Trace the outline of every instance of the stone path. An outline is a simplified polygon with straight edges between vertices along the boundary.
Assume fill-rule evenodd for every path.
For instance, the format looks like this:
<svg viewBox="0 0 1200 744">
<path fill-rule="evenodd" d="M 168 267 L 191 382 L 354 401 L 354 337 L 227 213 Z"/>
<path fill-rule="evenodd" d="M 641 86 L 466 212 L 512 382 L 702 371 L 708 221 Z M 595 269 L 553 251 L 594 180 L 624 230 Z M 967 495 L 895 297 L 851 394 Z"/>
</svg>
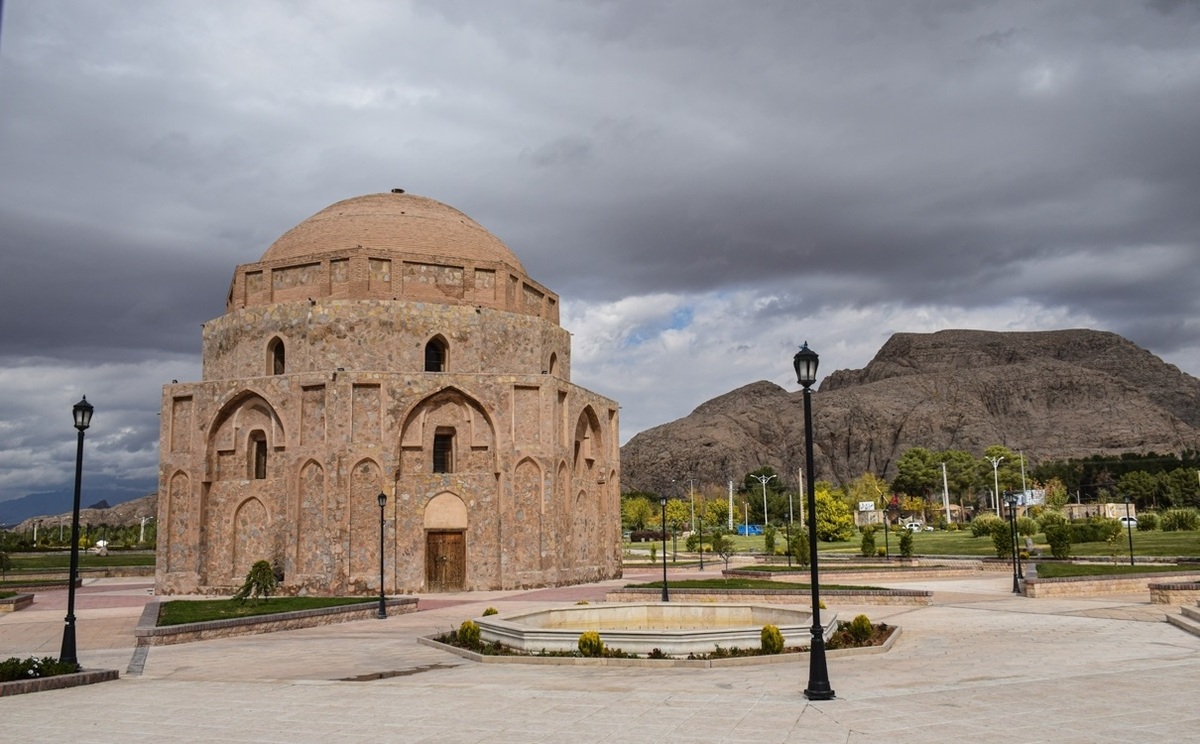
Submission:
<svg viewBox="0 0 1200 744">
<path fill-rule="evenodd" d="M 87 667 L 121 668 L 123 679 L 98 685 L 0 699 L 0 726 L 8 742 L 484 742 L 659 742 L 677 744 L 780 743 L 954 742 L 1092 744 L 1103 742 L 1200 742 L 1200 709 L 1194 703 L 1200 676 L 1200 639 L 1153 618 L 1163 610 L 1135 597 L 1028 599 L 1011 595 L 1011 579 L 985 578 L 930 582 L 936 601 L 929 607 L 830 607 L 844 620 L 859 612 L 903 627 L 903 635 L 888 654 L 829 659 L 829 674 L 837 699 L 812 704 L 801 696 L 809 674 L 806 662 L 716 670 L 545 667 L 476 664 L 416 644 L 415 637 L 447 629 L 493 605 L 504 611 L 597 599 L 614 582 L 534 591 L 481 592 L 423 597 L 420 613 L 275 634 L 152 648 L 140 676 L 125 675 L 133 643 L 139 585 L 96 582 L 78 596 L 80 658 Z M 47 597 L 32 609 L 0 617 L 0 657 L 57 652 L 63 618 L 55 597 Z M 93 606 L 95 602 L 129 601 L 129 606 Z"/>
</svg>

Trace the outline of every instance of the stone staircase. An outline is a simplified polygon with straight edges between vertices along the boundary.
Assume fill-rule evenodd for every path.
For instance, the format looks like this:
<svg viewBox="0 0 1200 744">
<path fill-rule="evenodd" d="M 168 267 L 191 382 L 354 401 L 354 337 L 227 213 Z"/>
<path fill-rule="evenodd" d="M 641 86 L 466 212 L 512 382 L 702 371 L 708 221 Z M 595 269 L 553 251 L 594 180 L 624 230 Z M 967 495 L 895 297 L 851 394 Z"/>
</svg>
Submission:
<svg viewBox="0 0 1200 744">
<path fill-rule="evenodd" d="M 1181 614 L 1171 614 L 1167 615 L 1167 620 L 1172 624 L 1196 636 L 1200 636 L 1200 602 L 1195 606 L 1185 606 L 1181 607 Z"/>
</svg>

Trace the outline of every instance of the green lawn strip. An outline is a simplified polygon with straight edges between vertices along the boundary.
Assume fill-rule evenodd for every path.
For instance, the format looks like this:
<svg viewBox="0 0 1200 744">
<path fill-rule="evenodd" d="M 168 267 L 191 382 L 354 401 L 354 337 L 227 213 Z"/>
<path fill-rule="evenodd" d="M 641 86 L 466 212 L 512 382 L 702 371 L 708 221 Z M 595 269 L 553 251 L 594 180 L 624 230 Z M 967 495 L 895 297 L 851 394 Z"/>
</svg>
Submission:
<svg viewBox="0 0 1200 744">
<path fill-rule="evenodd" d="M 1112 576 L 1130 574 L 1177 572 L 1190 570 L 1185 566 L 1163 565 L 1138 565 L 1132 566 L 1124 564 L 1076 564 L 1038 563 L 1037 568 L 1038 578 L 1058 578 L 1092 576 Z M 1199 565 L 1191 570 L 1200 570 Z"/>
<path fill-rule="evenodd" d="M 112 552 L 105 556 L 81 552 L 79 556 L 79 568 L 101 568 L 117 566 L 125 567 L 132 566 L 155 566 L 155 556 L 153 552 L 136 553 Z M 70 553 L 14 553 L 10 554 L 13 570 L 69 570 L 70 562 Z"/>
<path fill-rule="evenodd" d="M 17 592 L 5 591 L 0 591 L 0 599 L 7 599 L 16 596 Z"/>
<path fill-rule="evenodd" d="M 64 589 L 68 588 L 68 581 L 66 578 L 60 579 L 22 579 L 11 579 L 4 581 L 0 581 L 0 588 L 5 587 L 24 587 L 34 585 L 48 589 L 60 587 Z"/>
<path fill-rule="evenodd" d="M 810 584 L 776 581 L 765 579 L 733 578 L 729 579 L 701 579 L 672 581 L 668 581 L 669 588 L 686 589 L 756 589 L 779 590 L 810 590 Z M 835 585 L 821 583 L 821 589 L 856 590 L 878 590 L 882 587 L 850 585 Z M 639 584 L 628 584 L 625 588 L 662 588 L 662 581 Z"/>
<path fill-rule="evenodd" d="M 367 597 L 275 597 L 267 600 L 256 601 L 252 599 L 240 602 L 230 599 L 204 600 L 175 600 L 162 603 L 157 625 L 161 627 L 188 623 L 212 621 L 356 604 L 378 601 Z"/>
</svg>

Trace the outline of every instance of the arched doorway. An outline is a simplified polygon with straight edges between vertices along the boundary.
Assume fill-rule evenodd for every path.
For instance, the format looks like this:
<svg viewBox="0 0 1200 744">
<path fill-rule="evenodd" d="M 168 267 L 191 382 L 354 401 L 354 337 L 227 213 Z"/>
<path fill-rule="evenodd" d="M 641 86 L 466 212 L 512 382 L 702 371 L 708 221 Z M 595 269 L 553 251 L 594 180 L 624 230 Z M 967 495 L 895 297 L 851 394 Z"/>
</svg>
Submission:
<svg viewBox="0 0 1200 744">
<path fill-rule="evenodd" d="M 468 525 L 467 509 L 461 498 L 455 494 L 446 492 L 435 497 L 426 505 L 424 522 L 425 532 L 425 582 L 427 591 L 436 592 L 458 591 L 464 588 L 466 580 L 466 533 Z"/>
</svg>

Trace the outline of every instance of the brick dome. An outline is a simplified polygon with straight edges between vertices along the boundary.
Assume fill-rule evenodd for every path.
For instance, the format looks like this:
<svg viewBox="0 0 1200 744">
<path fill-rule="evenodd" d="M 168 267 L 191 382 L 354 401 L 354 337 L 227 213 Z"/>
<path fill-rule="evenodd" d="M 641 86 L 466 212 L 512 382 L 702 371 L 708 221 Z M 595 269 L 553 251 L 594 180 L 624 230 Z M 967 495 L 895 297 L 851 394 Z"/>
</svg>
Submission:
<svg viewBox="0 0 1200 744">
<path fill-rule="evenodd" d="M 263 255 L 261 262 L 282 261 L 359 247 L 372 251 L 400 254 L 434 255 L 471 262 L 496 262 L 504 264 L 521 274 L 526 273 L 522 264 L 503 242 L 465 214 L 435 199 L 394 191 L 356 197 L 333 204 L 305 220 L 276 240 Z"/>
</svg>

